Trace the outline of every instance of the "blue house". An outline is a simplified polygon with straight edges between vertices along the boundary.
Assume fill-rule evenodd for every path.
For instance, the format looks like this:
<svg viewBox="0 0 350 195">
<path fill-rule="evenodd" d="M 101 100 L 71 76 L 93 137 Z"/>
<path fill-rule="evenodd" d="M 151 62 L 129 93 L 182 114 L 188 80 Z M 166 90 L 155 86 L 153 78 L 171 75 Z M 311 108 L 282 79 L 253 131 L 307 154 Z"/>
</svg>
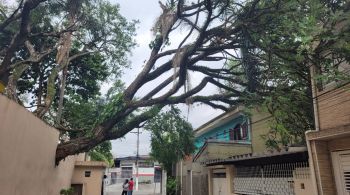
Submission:
<svg viewBox="0 0 350 195">
<path fill-rule="evenodd" d="M 250 121 L 249 117 L 242 110 L 244 109 L 241 107 L 235 107 L 230 111 L 217 117 L 203 125 L 195 130 L 195 143 L 196 149 L 195 154 L 193 160 L 199 162 L 199 163 L 204 162 L 210 159 L 217 159 L 226 158 L 233 155 L 248 153 L 252 152 L 251 147 L 251 134 Z"/>
</svg>

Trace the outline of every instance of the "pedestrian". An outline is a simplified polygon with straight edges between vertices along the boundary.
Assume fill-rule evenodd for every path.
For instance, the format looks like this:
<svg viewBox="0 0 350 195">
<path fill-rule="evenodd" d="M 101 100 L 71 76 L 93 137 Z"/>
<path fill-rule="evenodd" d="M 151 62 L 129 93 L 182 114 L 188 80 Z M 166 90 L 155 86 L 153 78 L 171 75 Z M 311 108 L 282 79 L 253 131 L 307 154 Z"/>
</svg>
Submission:
<svg viewBox="0 0 350 195">
<path fill-rule="evenodd" d="M 127 194 L 129 187 L 129 181 L 130 180 L 126 179 L 122 186 L 123 189 L 122 194 L 123 195 L 127 195 Z"/>
<path fill-rule="evenodd" d="M 133 178 L 130 178 L 129 184 L 128 195 L 132 195 L 133 191 L 134 183 Z"/>
</svg>

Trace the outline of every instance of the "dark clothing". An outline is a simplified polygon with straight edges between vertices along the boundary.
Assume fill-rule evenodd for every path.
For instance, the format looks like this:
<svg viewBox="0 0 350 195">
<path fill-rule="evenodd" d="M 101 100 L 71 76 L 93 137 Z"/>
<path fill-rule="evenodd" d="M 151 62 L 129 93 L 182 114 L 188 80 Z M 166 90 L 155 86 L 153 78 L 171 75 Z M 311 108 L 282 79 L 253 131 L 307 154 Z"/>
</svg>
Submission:
<svg viewBox="0 0 350 195">
<path fill-rule="evenodd" d="M 127 195 L 127 193 L 128 191 L 123 190 L 121 195 Z"/>
</svg>

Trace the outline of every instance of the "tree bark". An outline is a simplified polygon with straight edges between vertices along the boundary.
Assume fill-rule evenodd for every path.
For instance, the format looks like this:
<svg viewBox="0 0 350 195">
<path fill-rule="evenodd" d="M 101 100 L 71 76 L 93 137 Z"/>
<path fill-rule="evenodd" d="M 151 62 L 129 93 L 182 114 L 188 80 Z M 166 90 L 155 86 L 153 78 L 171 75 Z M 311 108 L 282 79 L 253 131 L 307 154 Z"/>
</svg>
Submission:
<svg viewBox="0 0 350 195">
<path fill-rule="evenodd" d="M 12 58 L 15 56 L 15 53 L 20 46 L 23 45 L 26 40 L 27 40 L 29 31 L 30 15 L 31 10 L 35 9 L 40 3 L 47 1 L 48 0 L 26 0 L 24 3 L 23 8 L 21 14 L 21 20 L 19 32 L 15 35 L 7 49 L 3 60 L 0 66 L 0 80 L 3 84 L 7 85 L 10 74 L 10 67 Z"/>
<path fill-rule="evenodd" d="M 63 108 L 64 92 L 65 92 L 66 80 L 68 72 L 68 66 L 65 66 L 65 67 L 62 72 L 61 84 L 60 91 L 58 107 L 56 122 L 59 126 L 61 123 L 61 119 Z"/>
<path fill-rule="evenodd" d="M 58 49 L 56 57 L 56 63 L 58 64 L 51 72 L 51 73 L 48 78 L 47 85 L 46 96 L 44 101 L 44 105 L 36 110 L 36 115 L 41 118 L 46 114 L 51 106 L 51 105 L 56 94 L 55 82 L 58 76 L 59 72 L 63 70 L 66 66 L 67 67 L 70 61 L 69 60 L 70 51 L 72 44 L 72 39 L 73 33 L 72 31 L 68 31 L 63 33 L 60 38 L 59 43 Z M 77 16 L 81 7 L 81 0 L 69 0 L 68 3 L 70 9 L 69 10 L 68 27 L 74 26 L 76 24 Z"/>
</svg>

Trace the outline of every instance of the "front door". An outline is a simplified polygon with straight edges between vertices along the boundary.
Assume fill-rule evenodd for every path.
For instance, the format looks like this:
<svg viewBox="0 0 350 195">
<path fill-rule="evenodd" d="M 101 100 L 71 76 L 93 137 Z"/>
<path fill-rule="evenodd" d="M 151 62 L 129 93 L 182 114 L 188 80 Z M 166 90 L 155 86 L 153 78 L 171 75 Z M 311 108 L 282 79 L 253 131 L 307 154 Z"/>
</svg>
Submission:
<svg viewBox="0 0 350 195">
<path fill-rule="evenodd" d="M 213 172 L 213 195 L 227 195 L 227 185 L 226 174 L 225 169 L 214 169 Z"/>
<path fill-rule="evenodd" d="M 350 195 L 350 149 L 346 151 L 332 152 L 332 160 L 333 164 L 334 174 L 337 190 L 337 194 L 340 195 Z"/>
<path fill-rule="evenodd" d="M 82 194 L 83 188 L 83 184 L 72 184 L 71 186 L 73 189 L 73 195 L 82 195 L 83 193 Z"/>
</svg>

